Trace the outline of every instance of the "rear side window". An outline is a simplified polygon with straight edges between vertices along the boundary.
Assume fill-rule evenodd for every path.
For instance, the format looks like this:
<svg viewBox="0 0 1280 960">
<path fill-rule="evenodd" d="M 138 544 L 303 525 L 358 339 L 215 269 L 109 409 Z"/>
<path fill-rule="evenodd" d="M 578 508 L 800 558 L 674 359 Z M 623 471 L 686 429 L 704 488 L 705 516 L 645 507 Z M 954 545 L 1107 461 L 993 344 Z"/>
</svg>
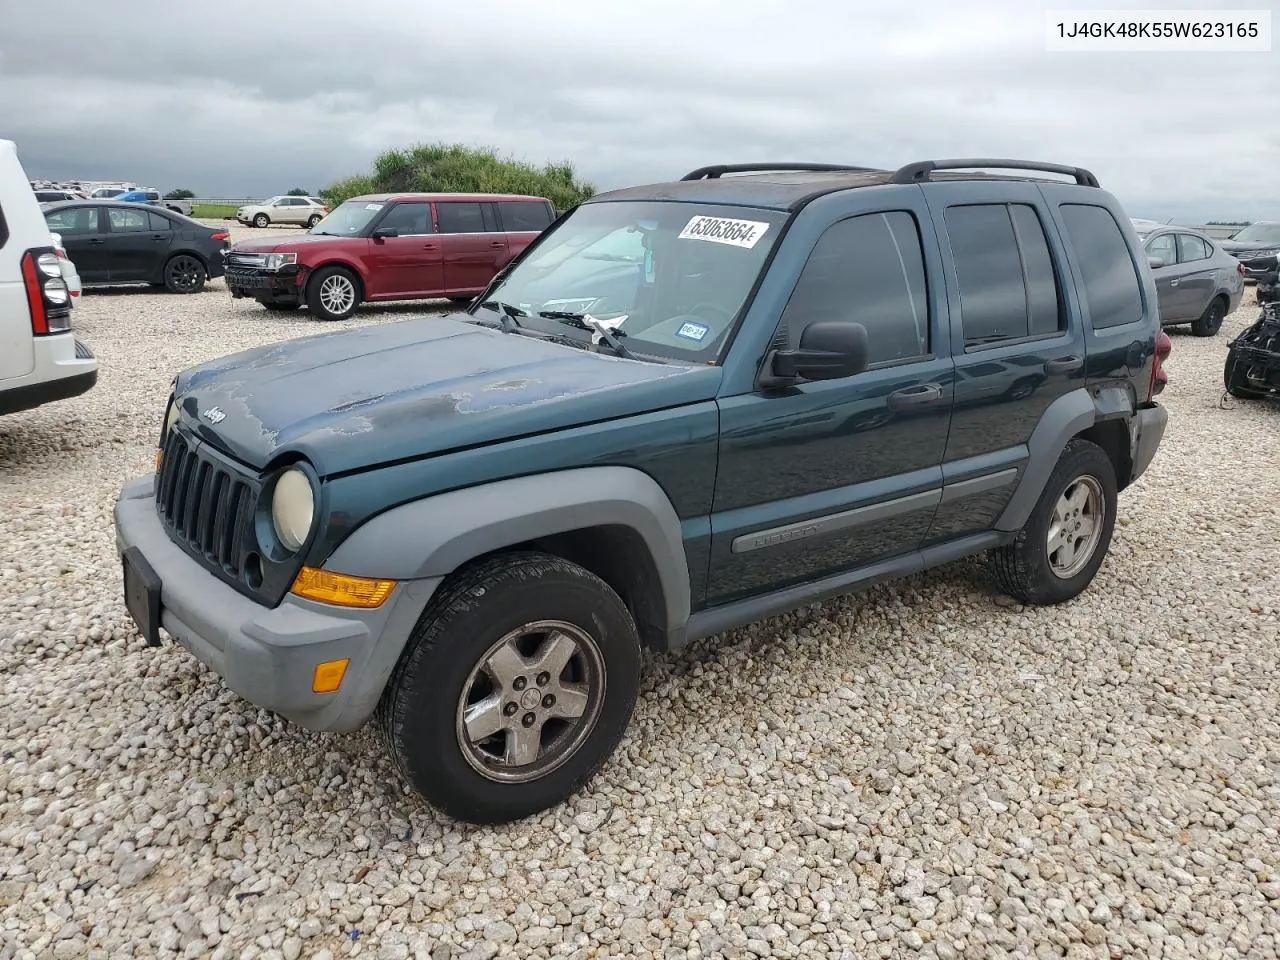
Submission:
<svg viewBox="0 0 1280 960">
<path fill-rule="evenodd" d="M 149 218 L 152 231 L 161 232 L 166 232 L 173 229 L 173 222 L 166 217 L 158 214 L 150 213 Z"/>
<path fill-rule="evenodd" d="M 148 211 L 140 209 L 109 208 L 108 216 L 112 232 L 120 233 L 135 232 L 144 232 L 151 229 Z"/>
<path fill-rule="evenodd" d="M 1200 238 L 1187 234 L 1178 234 L 1177 239 L 1180 262 L 1189 262 L 1206 259 L 1210 256 L 1210 250 L 1207 244 Z"/>
<path fill-rule="evenodd" d="M 903 210 L 856 216 L 831 225 L 818 241 L 803 270 L 783 313 L 782 324 L 792 345 L 798 344 L 804 328 L 816 321 L 853 320 L 863 324 L 868 332 L 868 364 L 881 364 L 930 355 L 929 318 L 924 264 L 919 230 L 913 216 Z"/>
<path fill-rule="evenodd" d="M 551 222 L 550 212 L 545 204 L 536 202 L 498 201 L 497 206 L 504 230 L 513 232 L 528 231 L 543 231 Z"/>
<path fill-rule="evenodd" d="M 1025 204 L 981 204 L 950 207 L 946 212 L 945 220 L 959 285 L 963 337 L 966 346 L 1047 335 L 1059 332 L 1064 327 L 1056 276 L 1043 226 L 1033 207 Z"/>
<path fill-rule="evenodd" d="M 485 233 L 485 223 L 480 202 L 439 202 L 437 206 L 437 214 L 440 233 L 444 234 L 469 233 Z"/>
<path fill-rule="evenodd" d="M 1085 298 L 1089 308 L 1092 325 L 1095 329 L 1104 329 L 1138 321 L 1143 317 L 1143 303 L 1140 281 L 1123 235 L 1111 212 L 1104 207 L 1088 204 L 1062 204 L 1060 210 L 1085 283 Z"/>
</svg>

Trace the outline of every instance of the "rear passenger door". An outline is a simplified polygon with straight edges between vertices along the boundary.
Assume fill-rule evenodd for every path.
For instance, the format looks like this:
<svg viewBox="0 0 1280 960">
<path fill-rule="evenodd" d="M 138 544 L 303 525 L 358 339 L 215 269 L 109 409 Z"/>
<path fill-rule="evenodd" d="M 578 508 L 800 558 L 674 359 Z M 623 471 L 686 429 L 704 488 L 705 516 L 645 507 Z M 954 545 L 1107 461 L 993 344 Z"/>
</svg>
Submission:
<svg viewBox="0 0 1280 960">
<path fill-rule="evenodd" d="M 1062 266 L 1066 261 L 1047 202 L 1035 184 L 1005 181 L 936 181 L 925 190 L 939 236 L 949 303 L 956 381 L 951 427 L 942 468 L 947 489 L 927 538 L 932 543 L 989 529 L 1011 497 L 1028 456 L 1028 441 L 1047 408 L 1063 395 L 1084 385 L 1086 360 L 1083 333 L 1068 300 L 1069 276 Z"/>
<path fill-rule="evenodd" d="M 953 374 L 944 301 L 938 292 L 936 239 L 919 189 L 901 189 L 888 201 L 875 191 L 849 191 L 812 244 L 773 338 L 794 346 L 809 323 L 833 320 L 858 321 L 868 329 L 869 367 L 857 375 L 720 398 L 721 439 L 714 499 L 707 603 L 718 604 L 865 566 L 915 550 L 926 533 L 942 495 L 941 463 L 950 420 Z"/>
<path fill-rule="evenodd" d="M 1184 318 L 1189 321 L 1197 319 L 1204 313 L 1215 293 L 1217 285 L 1210 247 L 1200 237 L 1179 232 L 1176 236 L 1179 274 L 1174 281 Z"/>
<path fill-rule="evenodd" d="M 450 296 L 475 294 L 484 288 L 508 259 L 508 246 L 505 236 L 499 231 L 497 217 L 492 203 L 471 201 L 437 201 L 435 205 L 437 228 L 441 236 L 445 293 Z"/>
</svg>

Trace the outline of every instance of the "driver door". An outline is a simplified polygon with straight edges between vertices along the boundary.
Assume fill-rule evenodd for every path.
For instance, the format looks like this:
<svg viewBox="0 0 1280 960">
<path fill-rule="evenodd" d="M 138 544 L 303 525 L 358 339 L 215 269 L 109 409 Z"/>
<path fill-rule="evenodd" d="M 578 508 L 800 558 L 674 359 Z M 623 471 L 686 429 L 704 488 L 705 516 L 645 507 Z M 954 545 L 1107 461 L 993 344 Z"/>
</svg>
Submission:
<svg viewBox="0 0 1280 960">
<path fill-rule="evenodd" d="M 817 237 L 781 318 L 777 335 L 793 346 L 809 322 L 850 319 L 868 327 L 869 367 L 848 378 L 800 383 L 789 388 L 722 397 L 719 462 L 714 495 L 707 604 L 719 604 L 825 577 L 911 552 L 921 545 L 941 500 L 943 459 L 951 417 L 955 372 L 935 232 L 919 191 L 902 190 L 892 206 L 854 190 L 843 213 Z"/>
</svg>

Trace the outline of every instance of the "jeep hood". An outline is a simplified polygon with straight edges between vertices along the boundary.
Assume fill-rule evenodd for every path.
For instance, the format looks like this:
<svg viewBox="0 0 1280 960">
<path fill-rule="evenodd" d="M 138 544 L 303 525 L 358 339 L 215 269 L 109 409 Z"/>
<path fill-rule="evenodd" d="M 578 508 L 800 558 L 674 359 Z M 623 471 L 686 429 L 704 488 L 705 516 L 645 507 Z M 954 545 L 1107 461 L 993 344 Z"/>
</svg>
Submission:
<svg viewBox="0 0 1280 960">
<path fill-rule="evenodd" d="M 283 454 L 301 454 L 323 475 L 637 414 L 714 398 L 721 378 L 720 367 L 635 361 L 499 330 L 445 316 L 386 323 L 273 344 L 231 355 L 181 372 L 174 389 L 183 420 L 199 438 L 259 471 Z"/>
</svg>

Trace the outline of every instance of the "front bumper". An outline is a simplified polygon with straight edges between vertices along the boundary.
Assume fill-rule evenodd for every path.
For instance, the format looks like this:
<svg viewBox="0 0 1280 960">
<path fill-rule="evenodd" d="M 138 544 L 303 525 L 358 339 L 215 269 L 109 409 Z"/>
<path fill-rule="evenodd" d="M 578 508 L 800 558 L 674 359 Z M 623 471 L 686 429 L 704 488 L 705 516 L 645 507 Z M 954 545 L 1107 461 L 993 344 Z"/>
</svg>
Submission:
<svg viewBox="0 0 1280 960">
<path fill-rule="evenodd" d="M 296 265 L 291 265 L 278 271 L 268 271 L 255 268 L 240 267 L 224 258 L 225 282 L 234 298 L 251 297 L 265 301 L 300 301 L 304 271 Z"/>
<path fill-rule="evenodd" d="M 1153 401 L 1148 405 L 1137 410 L 1132 422 L 1132 465 L 1131 482 L 1138 479 L 1148 468 L 1154 457 L 1166 430 L 1168 419 L 1168 409 Z"/>
<path fill-rule="evenodd" d="M 159 624 L 169 635 L 215 673 L 238 695 L 307 729 L 346 732 L 359 728 L 371 715 L 407 639 L 440 579 L 402 581 L 383 605 L 375 610 L 357 610 L 326 605 L 289 595 L 274 609 L 258 604 L 214 577 L 168 538 L 155 508 L 153 477 L 147 476 L 125 483 L 114 507 L 117 552 L 122 556 L 135 547 L 161 580 Z M 317 694 L 311 690 L 315 665 L 343 657 L 350 661 L 340 688 L 335 693 Z"/>
</svg>

